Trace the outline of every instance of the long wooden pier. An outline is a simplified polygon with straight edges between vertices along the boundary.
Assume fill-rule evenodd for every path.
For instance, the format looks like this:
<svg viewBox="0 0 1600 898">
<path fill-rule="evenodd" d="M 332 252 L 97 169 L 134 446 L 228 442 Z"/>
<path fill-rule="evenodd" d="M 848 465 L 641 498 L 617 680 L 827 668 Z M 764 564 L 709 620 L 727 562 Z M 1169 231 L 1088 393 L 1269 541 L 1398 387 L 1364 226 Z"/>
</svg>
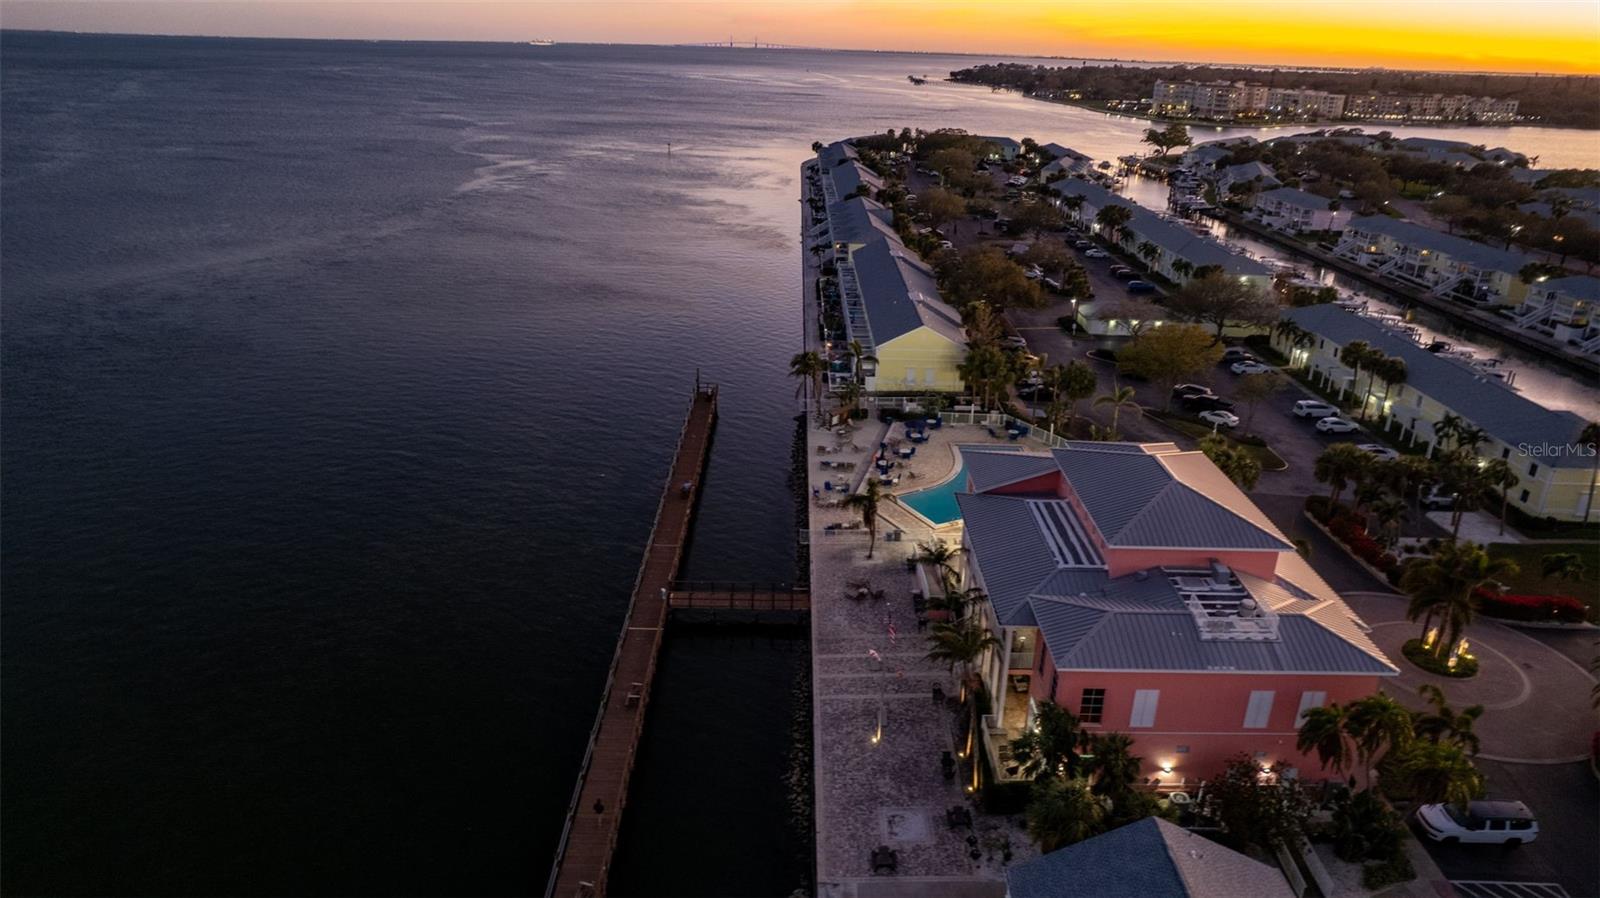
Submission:
<svg viewBox="0 0 1600 898">
<path fill-rule="evenodd" d="M 732 583 L 697 581 L 674 583 L 668 594 L 669 610 L 700 610 L 785 611 L 800 612 L 809 611 L 809 592 L 807 588 L 780 584 Z"/>
<path fill-rule="evenodd" d="M 717 386 L 697 383 L 694 398 L 680 436 L 671 471 L 662 496 L 612 663 L 545 893 L 548 898 L 597 898 L 604 895 L 644 721 L 649 694 L 669 610 L 668 599 L 691 527 L 717 414 Z"/>
</svg>

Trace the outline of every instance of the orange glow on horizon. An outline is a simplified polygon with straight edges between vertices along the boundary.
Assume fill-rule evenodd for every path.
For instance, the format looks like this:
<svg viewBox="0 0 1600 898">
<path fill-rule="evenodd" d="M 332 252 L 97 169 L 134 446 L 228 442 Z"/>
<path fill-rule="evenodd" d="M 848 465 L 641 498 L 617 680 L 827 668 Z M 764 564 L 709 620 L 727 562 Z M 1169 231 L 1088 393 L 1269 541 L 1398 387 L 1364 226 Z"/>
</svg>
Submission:
<svg viewBox="0 0 1600 898">
<path fill-rule="evenodd" d="M 1300 0 L 1290 3 L 1261 0 L 1125 0 L 1096 3 L 1055 0 L 651 0 L 347 0 L 343 3 L 294 0 L 0 0 L 8 27 L 146 33 L 345 38 L 522 41 L 537 37 L 570 42 L 699 43 L 728 39 L 827 48 L 962 53 L 993 57 L 1048 56 L 1260 65 L 1600 74 L 1600 3 L 1590 0 Z"/>
</svg>

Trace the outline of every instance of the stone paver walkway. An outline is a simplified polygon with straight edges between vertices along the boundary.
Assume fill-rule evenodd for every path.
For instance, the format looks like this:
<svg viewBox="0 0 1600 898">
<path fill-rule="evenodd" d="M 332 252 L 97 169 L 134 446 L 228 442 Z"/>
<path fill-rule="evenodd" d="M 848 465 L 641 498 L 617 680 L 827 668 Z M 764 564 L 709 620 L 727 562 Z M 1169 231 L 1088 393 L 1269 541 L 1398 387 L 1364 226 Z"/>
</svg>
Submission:
<svg viewBox="0 0 1600 898">
<path fill-rule="evenodd" d="M 889 501 L 880 510 L 880 536 L 873 559 L 867 559 L 868 539 L 865 530 L 826 530 L 827 525 L 859 522 L 859 513 L 832 505 L 825 490 L 810 515 L 818 895 L 828 898 L 897 898 L 902 895 L 1001 896 L 1005 885 L 999 846 L 1008 839 L 1016 862 L 1036 855 L 1018 818 L 990 818 L 974 812 L 975 830 L 949 828 L 944 818 L 947 807 L 971 804 L 959 781 L 945 781 L 939 760 L 944 751 L 956 752 L 957 711 L 950 702 L 933 700 L 933 687 L 955 695 L 957 679 L 945 666 L 927 661 L 925 631 L 919 631 L 910 595 L 918 583 L 906 564 L 920 542 L 936 537 L 933 529 L 915 515 Z M 851 485 L 860 486 L 879 443 L 903 435 L 903 429 L 865 421 L 843 437 L 818 427 L 808 431 L 808 472 L 813 486 L 842 479 L 836 469 L 821 467 L 821 460 L 857 462 Z M 945 425 L 901 469 L 900 493 L 938 484 L 955 470 L 954 444 L 992 442 L 982 428 Z M 870 852 L 882 844 L 897 851 L 897 874 L 874 876 Z M 845 585 L 862 579 L 886 593 L 882 600 L 852 598 Z M 980 859 L 969 858 L 971 835 L 979 836 Z M 896 527 L 904 532 L 901 541 L 886 541 L 881 534 Z M 952 542 L 959 540 L 959 525 L 936 534 Z M 816 447 L 844 444 L 845 451 L 819 453 Z"/>
</svg>

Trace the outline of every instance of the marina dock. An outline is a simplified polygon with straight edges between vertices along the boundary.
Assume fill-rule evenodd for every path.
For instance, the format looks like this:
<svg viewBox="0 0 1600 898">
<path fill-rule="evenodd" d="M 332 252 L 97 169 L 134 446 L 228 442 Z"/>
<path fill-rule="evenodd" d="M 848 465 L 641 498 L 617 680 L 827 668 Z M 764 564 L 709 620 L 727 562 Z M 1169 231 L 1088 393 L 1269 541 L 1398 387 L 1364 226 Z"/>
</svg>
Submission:
<svg viewBox="0 0 1600 898">
<path fill-rule="evenodd" d="M 693 521 L 717 415 L 717 386 L 698 383 L 684 424 L 631 597 L 545 892 L 547 898 L 589 898 L 604 895 L 645 718 L 652 682 L 670 607 L 669 599 Z"/>
</svg>

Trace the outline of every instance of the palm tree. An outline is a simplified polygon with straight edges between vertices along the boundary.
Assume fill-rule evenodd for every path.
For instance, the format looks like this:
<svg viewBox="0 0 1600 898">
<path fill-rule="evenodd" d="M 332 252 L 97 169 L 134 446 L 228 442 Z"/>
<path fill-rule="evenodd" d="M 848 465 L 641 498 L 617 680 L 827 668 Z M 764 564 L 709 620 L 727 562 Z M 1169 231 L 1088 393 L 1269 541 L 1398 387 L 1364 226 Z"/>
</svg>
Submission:
<svg viewBox="0 0 1600 898">
<path fill-rule="evenodd" d="M 1002 647 L 1000 640 L 984 626 L 980 620 L 969 619 L 954 623 L 936 623 L 927 637 L 931 647 L 925 657 L 932 661 L 945 661 L 952 672 L 958 664 L 962 667 L 961 682 L 969 713 L 966 746 L 963 756 L 972 759 L 974 789 L 976 788 L 980 765 L 973 755 L 979 723 L 978 714 L 978 691 L 981 683 L 972 667 L 986 651 Z"/>
<path fill-rule="evenodd" d="M 956 561 L 964 550 L 959 546 L 953 546 L 942 539 L 919 544 L 916 553 L 913 557 L 914 561 L 933 565 L 938 572 L 944 593 L 953 591 L 958 577 Z"/>
<path fill-rule="evenodd" d="M 1552 553 L 1541 556 L 1541 572 L 1543 577 L 1568 581 L 1583 581 L 1587 572 L 1587 567 L 1581 555 L 1574 553 Z"/>
<path fill-rule="evenodd" d="M 843 503 L 846 508 L 859 509 L 864 526 L 869 530 L 869 551 L 866 558 L 872 558 L 875 548 L 876 526 L 879 505 L 886 496 L 881 490 L 879 482 L 876 478 L 869 478 L 862 492 L 854 493 L 847 497 Z"/>
<path fill-rule="evenodd" d="M 840 403 L 840 413 L 848 422 L 865 392 L 864 386 L 857 381 L 849 381 L 837 389 Z"/>
<path fill-rule="evenodd" d="M 1448 647 L 1458 643 L 1461 634 L 1475 616 L 1476 604 L 1473 595 L 1475 590 L 1491 580 L 1515 575 L 1520 568 L 1508 559 L 1491 557 L 1479 546 L 1471 542 L 1461 543 L 1451 540 L 1442 543 L 1430 558 L 1409 565 L 1401 581 L 1401 589 L 1413 598 L 1407 619 L 1414 621 L 1426 611 L 1422 634 L 1424 640 L 1436 615 L 1446 636 L 1431 647 L 1436 658 L 1443 657 Z"/>
<path fill-rule="evenodd" d="M 1438 421 L 1433 423 L 1432 428 L 1434 438 L 1433 447 L 1444 448 L 1446 441 L 1450 441 L 1452 449 L 1466 426 L 1465 420 L 1452 413 L 1446 413 Z M 1433 455 L 1432 446 L 1428 455 Z"/>
<path fill-rule="evenodd" d="M 1366 472 L 1370 469 L 1373 457 L 1351 443 L 1335 443 L 1323 451 L 1317 459 L 1314 468 L 1314 476 L 1317 481 L 1330 484 L 1329 506 L 1336 505 L 1343 491 L 1353 482 L 1360 483 L 1365 479 Z"/>
<path fill-rule="evenodd" d="M 1341 775 L 1347 772 L 1355 755 L 1354 748 L 1345 729 L 1347 712 L 1345 706 L 1331 705 L 1312 708 L 1307 711 L 1298 732 L 1296 746 L 1301 753 L 1315 752 L 1323 767 Z"/>
<path fill-rule="evenodd" d="M 1011 743 L 1012 756 L 1018 762 L 1020 773 L 1030 779 L 1065 777 L 1070 778 L 1078 775 L 1080 761 L 1079 748 L 1085 743 L 1086 735 L 1080 728 L 1078 719 L 1068 710 L 1049 700 L 1039 704 L 1033 725 Z"/>
<path fill-rule="evenodd" d="M 1082 362 L 1075 360 L 1068 363 L 1062 371 L 1062 379 L 1058 394 L 1069 403 L 1067 426 L 1069 433 L 1078 414 L 1078 406 L 1081 401 L 1092 396 L 1098 384 L 1094 371 Z"/>
<path fill-rule="evenodd" d="M 1099 397 L 1094 400 L 1094 406 L 1109 405 L 1112 409 L 1112 418 L 1110 424 L 1110 439 L 1114 441 L 1118 438 L 1118 426 L 1120 413 L 1124 407 L 1130 408 L 1137 413 L 1142 413 L 1142 408 L 1137 404 L 1134 388 L 1127 386 L 1115 387 L 1111 393 Z"/>
<path fill-rule="evenodd" d="M 1366 341 L 1355 340 L 1345 345 L 1338 351 L 1337 358 L 1341 363 L 1352 369 L 1351 388 L 1356 394 L 1362 405 L 1362 413 L 1363 419 L 1365 414 L 1366 397 L 1360 393 L 1360 379 L 1362 371 L 1362 367 L 1374 359 L 1375 353 Z M 1344 392 L 1341 388 L 1341 397 Z"/>
<path fill-rule="evenodd" d="M 1392 356 L 1385 356 L 1381 361 L 1376 370 L 1377 375 L 1385 382 L 1385 389 L 1379 402 L 1380 420 L 1387 414 L 1388 401 L 1390 393 L 1394 386 L 1402 384 L 1406 381 L 1408 374 L 1408 368 L 1403 358 Z"/>
<path fill-rule="evenodd" d="M 1156 260 L 1162 255 L 1162 248 L 1150 241 L 1141 241 L 1137 246 L 1136 250 L 1139 256 L 1144 259 L 1148 267 L 1153 271 L 1156 266 Z"/>
<path fill-rule="evenodd" d="M 1100 801 L 1092 795 L 1084 781 L 1049 778 L 1035 783 L 1026 814 L 1029 835 L 1038 843 L 1041 851 L 1046 853 L 1084 840 L 1096 834 L 1105 810 Z"/>
<path fill-rule="evenodd" d="M 1117 204 L 1107 206 L 1100 209 L 1095 216 L 1095 221 L 1111 234 L 1113 241 L 1122 228 L 1132 219 L 1132 210 L 1124 205 Z"/>
<path fill-rule="evenodd" d="M 929 599 L 930 609 L 948 611 L 952 620 L 962 620 L 970 608 L 980 607 L 986 596 L 983 590 L 976 588 L 961 590 L 954 588 L 946 582 L 944 592 L 940 595 Z"/>
<path fill-rule="evenodd" d="M 1418 691 L 1433 709 L 1428 712 L 1417 712 L 1413 726 L 1417 737 L 1435 743 L 1446 741 L 1458 746 L 1474 757 L 1479 753 L 1481 746 L 1479 738 L 1473 731 L 1474 723 L 1485 711 L 1484 705 L 1472 705 L 1458 712 L 1449 705 L 1443 691 L 1435 684 L 1423 684 Z"/>
<path fill-rule="evenodd" d="M 1379 525 L 1380 541 L 1385 547 L 1391 547 L 1397 542 L 1399 526 L 1405 516 L 1407 505 L 1403 500 L 1395 497 L 1384 497 L 1372 503 L 1369 509 L 1372 515 Z"/>
<path fill-rule="evenodd" d="M 1114 732 L 1099 734 L 1087 734 L 1084 743 L 1085 752 L 1082 759 L 1093 794 L 1114 799 L 1127 794 L 1140 777 L 1142 757 L 1132 755 L 1133 739 L 1126 734 Z"/>
<path fill-rule="evenodd" d="M 1370 784 L 1370 770 L 1377 759 L 1406 748 L 1414 736 L 1411 713 L 1392 698 L 1381 693 L 1376 693 L 1350 703 L 1345 713 L 1345 730 L 1353 742 L 1356 758 L 1367 772 Z"/>
<path fill-rule="evenodd" d="M 1591 479 L 1583 522 L 1587 524 L 1596 502 L 1596 493 L 1597 483 L 1600 483 L 1600 422 L 1589 422 L 1581 431 L 1578 438 L 1579 443 L 1587 447 L 1591 457 L 1594 461 L 1592 466 Z"/>
<path fill-rule="evenodd" d="M 876 363 L 877 359 L 872 353 L 866 350 L 858 340 L 852 340 L 848 345 L 848 350 L 853 360 L 854 377 L 859 381 L 863 379 L 863 364 L 868 361 Z"/>
<path fill-rule="evenodd" d="M 1463 749 L 1456 744 L 1421 741 L 1414 744 L 1399 760 L 1395 772 L 1400 782 L 1418 804 L 1449 802 L 1462 807 L 1482 793 L 1485 781 Z"/>
<path fill-rule="evenodd" d="M 792 356 L 789 371 L 790 376 L 802 379 L 802 383 L 797 390 L 798 395 L 809 388 L 815 398 L 817 419 L 821 420 L 822 378 L 827 369 L 827 364 L 820 354 L 814 351 L 805 351 Z"/>
<path fill-rule="evenodd" d="M 1184 259 L 1177 259 L 1172 262 L 1171 267 L 1172 271 L 1181 278 L 1187 279 L 1194 273 L 1194 265 L 1190 262 Z"/>
<path fill-rule="evenodd" d="M 1505 459 L 1495 458 L 1487 462 L 1481 471 L 1480 478 L 1487 487 L 1499 489 L 1501 499 L 1500 524 L 1500 534 L 1504 536 L 1509 505 L 1509 490 L 1520 483 L 1520 477 Z"/>
</svg>

